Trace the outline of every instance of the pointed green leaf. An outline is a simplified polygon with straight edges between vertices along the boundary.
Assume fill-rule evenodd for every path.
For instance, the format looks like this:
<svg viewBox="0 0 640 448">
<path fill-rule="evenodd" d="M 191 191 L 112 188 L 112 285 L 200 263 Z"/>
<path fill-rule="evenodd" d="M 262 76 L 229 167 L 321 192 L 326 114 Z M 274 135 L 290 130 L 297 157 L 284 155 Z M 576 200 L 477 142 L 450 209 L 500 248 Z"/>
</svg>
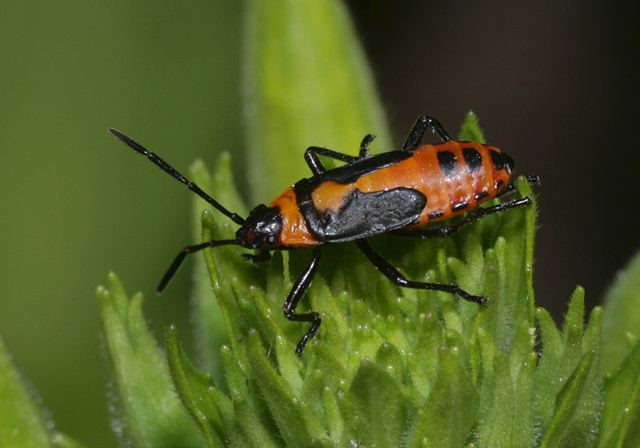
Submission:
<svg viewBox="0 0 640 448">
<path fill-rule="evenodd" d="M 632 259 L 624 270 L 619 273 L 612 286 L 607 293 L 604 301 L 602 361 L 605 373 L 614 373 L 634 345 L 628 342 L 640 338 L 640 251 Z"/>
<path fill-rule="evenodd" d="M 341 414 L 337 396 L 328 387 L 324 387 L 322 391 L 322 405 L 324 409 L 324 414 L 329 435 L 333 443 L 336 445 L 338 444 L 345 427 L 345 423 Z"/>
<path fill-rule="evenodd" d="M 604 407 L 600 427 L 598 448 L 620 448 L 626 446 L 639 446 L 640 442 L 638 431 L 629 431 L 637 424 L 640 411 L 640 343 L 637 343 L 635 347 L 625 359 L 619 369 L 605 383 Z"/>
<path fill-rule="evenodd" d="M 405 362 L 402 355 L 395 346 L 385 341 L 380 347 L 376 355 L 375 363 L 383 370 L 400 384 L 402 383 L 405 370 Z"/>
<path fill-rule="evenodd" d="M 410 433 L 408 447 L 463 447 L 469 436 L 478 416 L 478 396 L 461 358 L 459 351 L 456 347 L 443 348 L 440 354 L 440 359 L 437 379 L 428 398 L 416 415 L 416 425 Z"/>
<path fill-rule="evenodd" d="M 579 286 L 573 294 L 563 326 L 565 332 L 559 333 L 547 312 L 538 309 L 539 324 L 542 331 L 543 350 L 539 368 L 536 373 L 535 406 L 538 412 L 539 426 L 545 431 L 557 432 L 559 427 L 552 427 L 554 420 L 558 425 L 559 413 L 565 412 L 566 421 L 559 425 L 566 434 L 560 437 L 569 440 L 580 440 L 586 447 L 594 442 L 602 400 L 601 391 L 602 380 L 599 365 L 600 322 L 601 314 L 600 308 L 596 307 L 591 313 L 589 324 L 585 331 L 583 322 L 584 302 L 584 291 Z M 587 377 L 578 376 L 580 367 L 588 354 L 594 359 L 587 372 Z M 560 400 L 565 395 L 575 400 L 564 401 L 564 408 L 560 408 Z M 572 382 L 577 389 L 569 389 Z"/>
<path fill-rule="evenodd" d="M 541 443 L 541 448 L 572 447 L 586 447 L 593 446 L 595 439 L 595 431 L 582 421 L 583 413 L 581 408 L 587 388 L 591 387 L 590 383 L 593 379 L 593 365 L 597 358 L 597 352 L 593 350 L 585 355 L 559 395 L 555 413 L 548 430 Z M 589 409 L 593 423 L 597 422 L 599 409 Z"/>
<path fill-rule="evenodd" d="M 350 434 L 349 439 L 356 441 L 358 445 L 388 447 L 399 446 L 402 437 L 408 410 L 407 405 L 400 391 L 400 384 L 382 368 L 365 358 L 360 365 L 355 377 L 342 401 L 344 420 L 348 426 Z"/>
<path fill-rule="evenodd" d="M 236 416 L 237 426 L 244 436 L 245 443 L 246 448 L 276 448 L 280 445 L 276 441 L 275 435 L 269 432 L 265 427 L 251 407 L 244 399 L 238 397 L 233 401 L 234 411 Z"/>
<path fill-rule="evenodd" d="M 479 327 L 474 339 L 482 365 L 482 370 L 478 372 L 480 387 L 480 402 L 479 423 L 474 432 L 473 441 L 480 446 L 516 446 L 520 447 L 535 446 L 535 411 L 531 405 L 534 387 L 534 373 L 537 366 L 537 358 L 533 350 L 535 342 L 535 329 L 530 327 L 526 320 L 521 323 L 515 335 L 508 357 L 494 346 L 494 342 L 485 330 L 483 320 L 479 318 Z"/>
<path fill-rule="evenodd" d="M 146 325 L 142 312 L 142 296 L 139 294 L 129 299 L 116 275 L 111 273 L 108 277 L 108 289 L 99 286 L 97 293 L 100 302 L 102 321 L 108 352 L 112 362 L 114 379 L 117 387 L 117 405 L 121 410 L 125 436 L 135 447 L 151 447 L 156 448 L 180 446 L 185 447 L 202 447 L 205 443 L 198 428 L 185 411 L 173 389 L 167 363 Z"/>
<path fill-rule="evenodd" d="M 217 380 L 222 377 L 219 363 L 214 362 L 213 357 L 217 348 L 228 341 L 228 336 L 224 328 L 224 319 L 214 294 L 203 256 L 198 253 L 195 257 L 193 277 L 194 282 L 193 297 L 194 332 L 199 364 L 209 370 L 215 370 L 214 374 Z M 234 212 L 244 215 L 246 211 L 245 207 L 235 189 L 231 171 L 230 155 L 224 151 L 219 157 L 215 166 L 213 177 L 208 171 L 202 162 L 198 160 L 191 167 L 191 177 L 195 183 L 217 200 L 225 207 Z M 193 202 L 193 244 L 201 243 L 202 239 L 202 227 L 201 218 L 203 210 L 208 210 L 221 224 L 229 220 L 199 197 L 194 195 Z M 231 236 L 230 228 L 225 236 Z"/>
<path fill-rule="evenodd" d="M 563 329 L 563 335 L 568 349 L 570 350 L 574 348 L 579 349 L 580 344 L 584 328 L 584 289 L 580 287 L 577 287 L 574 292 L 569 303 L 569 307 L 564 320 Z"/>
<path fill-rule="evenodd" d="M 223 345 L 220 351 L 222 364 L 224 368 L 225 376 L 227 387 L 231 396 L 237 396 L 247 398 L 249 392 L 246 383 L 247 374 L 241 368 L 235 355 L 229 346 Z"/>
<path fill-rule="evenodd" d="M 533 203 L 526 207 L 505 212 L 500 217 L 500 234 L 505 236 L 507 247 L 505 254 L 505 267 L 508 280 L 505 290 L 510 303 L 513 307 L 513 323 L 518 323 L 526 320 L 530 326 L 534 327 L 535 315 L 535 306 L 533 286 L 533 256 L 534 236 L 536 228 L 537 211 L 535 197 L 530 186 L 525 178 L 521 177 L 516 180 L 518 197 L 529 197 L 533 199 Z"/>
<path fill-rule="evenodd" d="M 482 143 L 486 142 L 483 132 L 479 125 L 479 120 L 476 114 L 472 111 L 468 111 L 464 119 L 459 136 L 459 140 L 465 141 L 469 141 Z"/>
<path fill-rule="evenodd" d="M 196 342 L 198 357 L 202 365 L 213 371 L 216 379 L 220 380 L 223 376 L 219 364 L 214 362 L 212 357 L 223 344 L 240 336 L 235 333 L 252 325 L 244 325 L 232 316 L 240 316 L 239 305 L 236 300 L 236 294 L 230 279 L 240 278 L 248 282 L 250 266 L 240 258 L 240 248 L 225 246 L 204 250 L 204 256 L 200 254 L 193 255 L 196 259 L 194 302 L 194 315 Z M 225 207 L 235 213 L 246 215 L 246 208 L 235 187 L 232 176 L 230 155 L 226 152 L 221 154 L 211 175 L 202 162 L 195 162 L 191 170 L 193 180 Z M 229 239 L 234 237 L 236 224 L 199 198 L 194 198 L 194 210 L 197 226 L 195 243 L 215 239 Z M 238 293 L 246 298 L 249 284 Z M 234 330 L 230 332 L 232 325 Z"/>
<path fill-rule="evenodd" d="M 538 368 L 535 373 L 536 379 L 536 385 L 534 403 L 541 427 L 546 429 L 553 416 L 556 404 L 556 397 L 564 383 L 568 374 L 567 367 L 574 368 L 575 364 L 568 366 L 564 359 L 565 343 L 561 333 L 547 310 L 538 307 L 537 317 L 543 349 Z"/>
<path fill-rule="evenodd" d="M 281 376 L 277 372 L 271 364 L 256 332 L 252 331 L 249 335 L 248 348 L 249 361 L 254 372 L 254 377 L 258 384 L 261 392 L 278 427 L 282 437 L 290 446 L 308 446 L 315 440 L 326 439 L 326 434 L 316 416 L 312 414 L 308 404 L 303 402 L 293 394 Z"/>
<path fill-rule="evenodd" d="M 437 376 L 439 361 L 439 352 L 443 330 L 441 324 L 433 313 L 425 314 L 421 313 L 417 315 L 417 327 L 414 334 L 415 340 L 412 353 L 409 357 L 408 364 L 408 371 L 411 377 L 412 385 L 417 394 L 424 400 L 430 393 Z"/>
<path fill-rule="evenodd" d="M 552 356 L 557 359 L 561 357 L 564 350 L 564 343 L 561 332 L 558 329 L 553 319 L 547 310 L 541 307 L 536 309 L 537 321 L 540 328 L 541 337 L 544 348 L 544 352 L 545 356 Z"/>
<path fill-rule="evenodd" d="M 171 326 L 167 330 L 165 334 L 167 354 L 171 374 L 179 396 L 184 406 L 191 415 L 193 419 L 200 427 L 209 447 L 223 447 L 221 435 L 224 439 L 224 431 L 222 427 L 222 419 L 210 392 L 214 387 L 210 375 L 204 374 L 196 370 L 189 361 L 178 340 L 175 327 Z"/>
<path fill-rule="evenodd" d="M 33 402 L 22 381 L 12 364 L 2 339 L 0 337 L 0 446 L 4 447 L 27 448 L 51 447 L 49 435 L 40 411 Z"/>
</svg>

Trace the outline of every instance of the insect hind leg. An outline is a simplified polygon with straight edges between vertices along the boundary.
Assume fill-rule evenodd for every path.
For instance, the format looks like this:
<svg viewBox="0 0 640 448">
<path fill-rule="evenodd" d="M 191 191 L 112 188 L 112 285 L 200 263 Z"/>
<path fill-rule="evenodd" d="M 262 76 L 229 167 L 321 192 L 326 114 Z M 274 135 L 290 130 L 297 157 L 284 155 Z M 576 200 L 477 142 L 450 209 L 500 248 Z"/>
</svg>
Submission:
<svg viewBox="0 0 640 448">
<path fill-rule="evenodd" d="M 418 229 L 400 232 L 396 232 L 397 235 L 425 239 L 433 237 L 449 237 L 455 233 L 467 224 L 477 221 L 485 216 L 505 211 L 511 209 L 531 205 L 533 202 L 530 197 L 525 197 L 484 208 L 479 208 L 475 211 L 470 213 L 464 218 L 454 223 L 425 229 Z"/>
<path fill-rule="evenodd" d="M 516 183 L 517 182 L 513 181 L 508 184 L 504 190 L 497 195 L 497 197 L 501 197 L 510 194 L 516 190 Z M 541 183 L 541 178 L 537 175 L 533 174 L 525 177 L 530 186 L 539 186 Z"/>
<path fill-rule="evenodd" d="M 431 127 L 435 130 L 443 142 L 451 141 L 451 137 L 437 119 L 424 115 L 419 116 L 409 133 L 403 145 L 402 150 L 405 151 L 413 151 L 420 145 L 423 137 L 427 129 Z"/>
<path fill-rule="evenodd" d="M 372 264 L 379 271 L 388 278 L 395 284 L 402 287 L 417 289 L 433 290 L 445 292 L 456 295 L 468 301 L 480 304 L 484 304 L 489 300 L 485 297 L 471 294 L 455 285 L 451 284 L 432 283 L 413 281 L 409 280 L 387 261 L 370 247 L 366 240 L 361 240 L 356 242 L 359 248 Z"/>
</svg>

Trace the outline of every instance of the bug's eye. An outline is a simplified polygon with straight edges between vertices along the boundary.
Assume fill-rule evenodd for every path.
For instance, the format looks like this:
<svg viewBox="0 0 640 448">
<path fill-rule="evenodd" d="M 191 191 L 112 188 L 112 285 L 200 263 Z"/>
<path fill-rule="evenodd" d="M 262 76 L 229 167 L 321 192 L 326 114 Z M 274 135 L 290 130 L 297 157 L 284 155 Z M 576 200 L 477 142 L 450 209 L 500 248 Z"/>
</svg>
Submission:
<svg viewBox="0 0 640 448">
<path fill-rule="evenodd" d="M 251 231 L 248 231 L 246 234 L 246 239 L 250 241 L 254 240 L 255 238 L 255 232 Z"/>
</svg>

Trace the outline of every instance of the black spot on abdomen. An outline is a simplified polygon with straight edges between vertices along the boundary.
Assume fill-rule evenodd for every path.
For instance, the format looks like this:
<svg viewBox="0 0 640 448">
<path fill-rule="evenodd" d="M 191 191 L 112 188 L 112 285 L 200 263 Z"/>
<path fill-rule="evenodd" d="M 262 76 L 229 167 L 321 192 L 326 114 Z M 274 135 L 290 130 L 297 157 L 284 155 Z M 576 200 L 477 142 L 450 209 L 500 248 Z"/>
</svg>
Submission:
<svg viewBox="0 0 640 448">
<path fill-rule="evenodd" d="M 457 167 L 457 163 L 455 155 L 453 152 L 444 150 L 437 153 L 439 164 L 441 171 L 446 178 L 453 177 L 456 173 Z"/>
<path fill-rule="evenodd" d="M 504 160 L 502 156 L 502 154 L 497 151 L 493 150 L 490 150 L 490 156 L 493 164 L 496 170 L 500 170 L 504 168 Z"/>
<path fill-rule="evenodd" d="M 482 157 L 480 153 L 474 148 L 467 147 L 462 149 L 464 159 L 471 172 L 478 171 L 482 166 Z"/>
</svg>

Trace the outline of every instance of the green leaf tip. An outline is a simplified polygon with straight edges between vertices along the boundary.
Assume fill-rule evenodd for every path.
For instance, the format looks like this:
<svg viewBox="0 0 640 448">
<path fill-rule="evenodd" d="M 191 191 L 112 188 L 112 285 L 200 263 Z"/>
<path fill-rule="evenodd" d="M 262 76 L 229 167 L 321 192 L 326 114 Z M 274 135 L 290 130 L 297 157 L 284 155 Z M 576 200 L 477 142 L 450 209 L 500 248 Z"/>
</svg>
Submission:
<svg viewBox="0 0 640 448">
<path fill-rule="evenodd" d="M 466 141 L 470 141 L 482 143 L 486 143 L 486 141 L 482 129 L 480 128 L 478 116 L 472 111 L 468 111 L 464 119 L 459 136 L 459 140 Z"/>
</svg>

